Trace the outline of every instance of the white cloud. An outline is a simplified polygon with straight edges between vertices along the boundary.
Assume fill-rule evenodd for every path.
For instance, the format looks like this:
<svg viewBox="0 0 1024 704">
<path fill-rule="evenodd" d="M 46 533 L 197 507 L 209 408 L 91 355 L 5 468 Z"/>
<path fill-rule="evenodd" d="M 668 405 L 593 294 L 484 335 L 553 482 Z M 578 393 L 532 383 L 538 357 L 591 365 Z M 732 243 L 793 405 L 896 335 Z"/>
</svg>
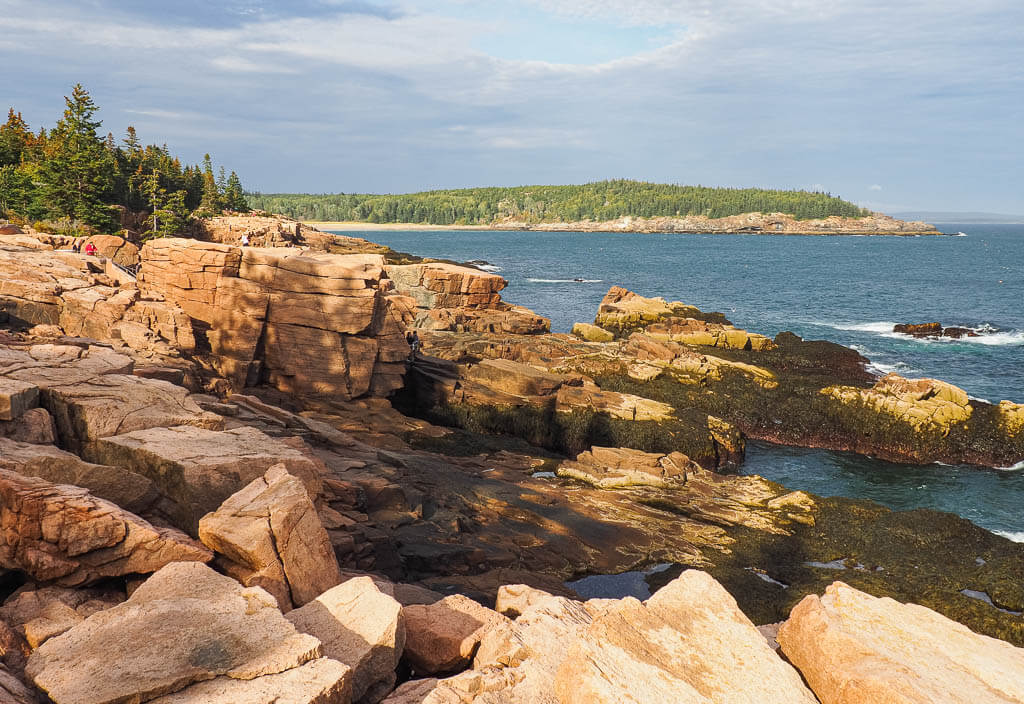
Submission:
<svg viewBox="0 0 1024 704">
<path fill-rule="evenodd" d="M 238 56 L 222 56 L 211 59 L 210 64 L 215 68 L 229 72 L 266 74 L 270 73 L 283 74 L 294 74 L 299 72 L 297 68 L 285 66 L 267 61 L 256 61 Z"/>
<path fill-rule="evenodd" d="M 877 184 L 873 184 L 868 187 L 868 190 L 873 191 L 882 191 L 883 187 L 881 185 Z"/>
</svg>

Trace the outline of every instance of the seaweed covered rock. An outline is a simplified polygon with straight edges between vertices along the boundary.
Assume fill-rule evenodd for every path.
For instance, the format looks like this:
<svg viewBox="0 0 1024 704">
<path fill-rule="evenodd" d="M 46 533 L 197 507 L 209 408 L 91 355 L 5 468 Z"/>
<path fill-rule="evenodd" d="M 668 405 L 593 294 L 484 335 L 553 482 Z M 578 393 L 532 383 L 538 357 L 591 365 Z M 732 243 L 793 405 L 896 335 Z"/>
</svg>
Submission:
<svg viewBox="0 0 1024 704">
<path fill-rule="evenodd" d="M 778 640 L 788 660 L 795 665 L 823 704 L 865 704 L 878 701 L 963 703 L 988 702 L 1024 702 L 1024 650 L 992 638 L 985 637 L 922 606 L 900 603 L 888 598 L 878 599 L 839 582 L 833 583 L 822 596 L 809 595 L 797 605 L 779 631 Z"/>
</svg>

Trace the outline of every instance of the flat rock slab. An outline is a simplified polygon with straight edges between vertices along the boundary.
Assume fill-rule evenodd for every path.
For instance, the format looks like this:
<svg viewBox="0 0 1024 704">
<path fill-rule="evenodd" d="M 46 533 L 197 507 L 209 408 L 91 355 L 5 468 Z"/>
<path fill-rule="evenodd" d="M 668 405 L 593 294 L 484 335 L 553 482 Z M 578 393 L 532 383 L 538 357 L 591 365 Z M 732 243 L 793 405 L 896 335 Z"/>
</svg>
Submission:
<svg viewBox="0 0 1024 704">
<path fill-rule="evenodd" d="M 11 421 L 19 418 L 28 410 L 38 405 L 39 393 L 38 387 L 30 383 L 13 379 L 0 377 L 0 421 Z"/>
<path fill-rule="evenodd" d="M 86 584 L 107 577 L 154 572 L 170 562 L 181 561 L 209 561 L 213 556 L 206 548 L 174 529 L 157 527 L 107 501 L 92 496 L 86 489 L 68 485 L 58 485 L 33 477 L 27 477 L 12 471 L 0 470 L 0 562 L 4 567 L 22 569 L 36 579 L 71 586 Z"/>
<path fill-rule="evenodd" d="M 1024 702 L 1024 649 L 977 633 L 920 605 L 902 604 L 890 598 L 876 598 L 837 581 L 827 588 L 824 596 L 808 595 L 794 608 L 789 619 L 780 628 L 777 638 L 786 656 L 798 669 L 823 704 L 865 704 L 877 702 L 968 704 L 1003 704 Z"/>
<path fill-rule="evenodd" d="M 174 563 L 160 570 L 135 591 L 125 603 L 93 615 L 64 634 L 50 639 L 31 655 L 25 673 L 57 704 L 108 704 L 145 701 L 177 692 L 196 682 L 225 677 L 244 681 L 288 672 L 320 657 L 321 646 L 317 638 L 297 632 L 282 616 L 273 598 L 261 588 L 247 588 L 199 563 Z"/>
<path fill-rule="evenodd" d="M 279 464 L 229 498 L 214 512 L 206 515 L 199 521 L 199 535 L 204 544 L 225 557 L 225 570 L 247 586 L 262 586 L 275 596 L 282 610 L 306 604 L 341 581 L 341 575 L 330 539 L 302 482 Z"/>
<path fill-rule="evenodd" d="M 13 471 L 25 476 L 36 477 L 55 484 L 67 484 L 87 489 L 93 496 L 110 501 L 128 511 L 138 514 L 148 510 L 158 501 L 160 494 L 153 482 L 144 476 L 126 469 L 90 463 L 73 454 L 59 449 L 51 445 L 41 445 L 0 438 L 0 469 Z"/>
<path fill-rule="evenodd" d="M 0 376 L 32 383 L 44 389 L 54 386 L 68 386 L 88 381 L 102 375 L 113 374 L 131 374 L 134 364 L 131 358 L 105 347 L 93 345 L 85 348 L 76 345 L 42 344 L 25 349 L 0 347 Z"/>
<path fill-rule="evenodd" d="M 61 438 L 72 447 L 82 447 L 98 439 L 145 429 L 188 425 L 209 429 L 223 428 L 223 419 L 218 415 L 204 411 L 190 399 L 188 390 L 165 381 L 142 378 L 131 375 L 114 374 L 101 376 L 88 381 L 65 385 L 53 385 L 43 392 L 44 404 L 54 415 Z"/>
<path fill-rule="evenodd" d="M 151 704 L 342 704 L 351 701 L 351 689 L 350 668 L 330 658 L 318 658 L 298 667 L 277 674 L 267 675 L 251 680 L 235 679 L 225 676 L 194 684 L 178 692 L 151 700 Z"/>
<path fill-rule="evenodd" d="M 192 426 L 153 428 L 101 439 L 89 446 L 86 456 L 94 462 L 127 468 L 152 480 L 161 492 L 172 504 L 166 510 L 175 525 L 193 535 L 197 535 L 199 520 L 207 513 L 214 511 L 230 496 L 264 474 L 273 465 L 282 464 L 289 473 L 301 479 L 310 496 L 319 496 L 324 468 L 320 462 L 303 452 L 301 444 L 273 438 L 255 429 L 246 427 L 220 432 Z"/>
<path fill-rule="evenodd" d="M 350 666 L 353 670 L 353 702 L 365 698 L 374 702 L 381 701 L 394 686 L 396 678 L 395 672 L 406 641 L 405 625 L 401 605 L 394 599 L 380 590 L 370 577 L 357 577 L 334 587 L 304 606 L 288 613 L 286 617 L 298 630 L 315 636 L 322 641 L 324 655 Z"/>
</svg>

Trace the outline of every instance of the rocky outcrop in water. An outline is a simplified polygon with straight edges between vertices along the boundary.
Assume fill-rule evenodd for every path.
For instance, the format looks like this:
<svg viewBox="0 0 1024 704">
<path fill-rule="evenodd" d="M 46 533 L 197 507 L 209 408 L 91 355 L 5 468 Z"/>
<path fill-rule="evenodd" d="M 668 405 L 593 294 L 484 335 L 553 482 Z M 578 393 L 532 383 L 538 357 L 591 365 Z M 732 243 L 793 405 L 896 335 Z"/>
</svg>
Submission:
<svg viewBox="0 0 1024 704">
<path fill-rule="evenodd" d="M 938 322 L 915 324 L 898 324 L 894 326 L 893 332 L 912 336 L 918 338 L 934 338 L 945 337 L 957 339 L 965 337 L 978 337 L 981 335 L 976 331 L 970 328 L 953 326 L 949 327 L 944 327 Z"/>
</svg>

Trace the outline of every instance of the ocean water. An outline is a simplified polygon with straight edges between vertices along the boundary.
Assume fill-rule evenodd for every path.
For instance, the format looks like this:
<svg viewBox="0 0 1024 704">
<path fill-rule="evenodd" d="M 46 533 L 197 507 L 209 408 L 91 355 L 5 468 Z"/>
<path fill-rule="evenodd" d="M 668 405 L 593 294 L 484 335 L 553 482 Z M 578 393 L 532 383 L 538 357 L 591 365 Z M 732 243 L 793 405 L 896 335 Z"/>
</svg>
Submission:
<svg viewBox="0 0 1024 704">
<path fill-rule="evenodd" d="M 510 282 L 502 297 L 551 318 L 553 331 L 567 332 L 575 321 L 592 321 L 600 300 L 611 285 L 622 285 L 643 295 L 684 301 L 707 311 L 720 310 L 737 326 L 771 336 L 788 329 L 808 339 L 826 339 L 856 348 L 881 372 L 894 371 L 909 377 L 929 376 L 955 383 L 977 399 L 1024 401 L 1024 225 L 940 224 L 940 230 L 964 236 L 934 237 L 887 237 L 444 231 L 369 231 L 356 234 L 408 253 L 463 261 L 485 260 Z M 869 498 L 898 509 L 926 507 L 955 512 L 989 529 L 1024 541 L 1024 467 L 1003 470 L 940 466 L 914 467 L 877 461 L 853 455 L 751 443 L 743 470 L 819 494 Z M 978 329 L 986 335 L 960 340 L 919 340 L 891 333 L 894 323 L 935 322 Z"/>
</svg>

